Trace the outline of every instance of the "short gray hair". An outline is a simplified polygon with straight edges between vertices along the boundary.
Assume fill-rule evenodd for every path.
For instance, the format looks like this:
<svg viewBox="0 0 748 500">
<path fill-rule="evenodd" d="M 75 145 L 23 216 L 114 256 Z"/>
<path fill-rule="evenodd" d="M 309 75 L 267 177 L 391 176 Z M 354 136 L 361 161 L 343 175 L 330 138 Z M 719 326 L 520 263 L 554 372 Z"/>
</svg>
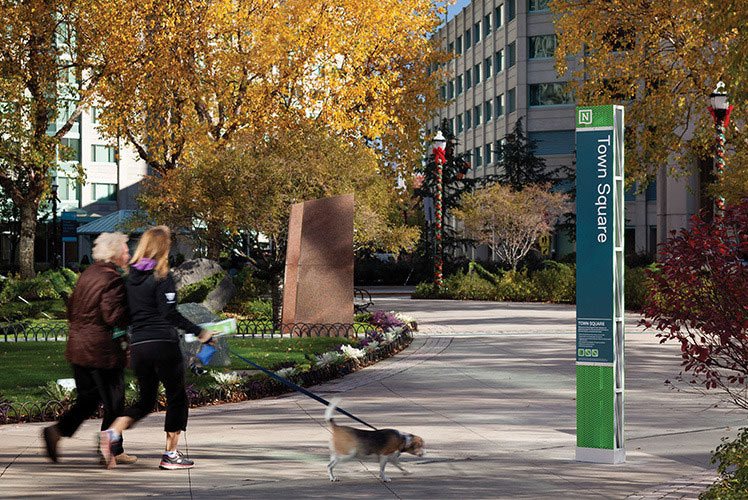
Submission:
<svg viewBox="0 0 748 500">
<path fill-rule="evenodd" d="M 123 243 L 127 244 L 128 236 L 120 232 L 114 232 L 110 233 L 102 233 L 96 238 L 92 252 L 93 261 L 99 261 L 110 262 L 121 253 Z"/>
</svg>

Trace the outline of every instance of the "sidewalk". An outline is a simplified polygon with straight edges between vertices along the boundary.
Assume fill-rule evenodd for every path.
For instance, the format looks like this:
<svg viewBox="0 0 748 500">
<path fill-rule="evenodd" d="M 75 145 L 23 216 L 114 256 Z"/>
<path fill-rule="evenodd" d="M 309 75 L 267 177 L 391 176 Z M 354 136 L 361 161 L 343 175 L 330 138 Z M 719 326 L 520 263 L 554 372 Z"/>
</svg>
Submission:
<svg viewBox="0 0 748 500">
<path fill-rule="evenodd" d="M 408 306 L 414 311 L 436 310 L 414 314 L 428 334 L 420 334 L 409 348 L 391 359 L 313 389 L 323 397 L 342 396 L 341 407 L 378 427 L 391 427 L 423 436 L 428 453 L 422 458 L 405 456 L 402 463 L 414 473 L 405 477 L 396 468 L 386 469 L 393 482 L 385 484 L 377 480 L 378 467 L 374 461 L 351 461 L 335 470 L 342 482 L 330 484 L 325 471 L 328 434 L 321 404 L 299 395 L 194 409 L 181 448 L 197 461 L 191 471 L 161 471 L 156 469 L 163 444 L 163 413 L 151 415 L 124 436 L 126 450 L 141 457 L 137 464 L 108 471 L 97 466 L 93 443 L 99 421 L 87 421 L 75 437 L 61 442 L 62 460 L 55 466 L 45 460 L 38 435 L 45 423 L 0 426 L 0 497 L 17 498 L 140 498 L 151 495 L 175 498 L 334 499 L 425 499 L 596 498 L 649 500 L 657 498 L 694 498 L 716 477 L 709 465 L 710 452 L 723 436 L 733 436 L 739 427 L 748 424 L 745 414 L 730 407 L 713 407 L 718 398 L 670 391 L 662 383 L 679 372 L 678 346 L 660 345 L 653 335 L 631 329 L 627 334 L 626 401 L 626 463 L 614 466 L 579 463 L 574 460 L 575 434 L 574 336 L 570 332 L 538 333 L 524 319 L 532 316 L 564 326 L 570 308 L 539 305 L 535 308 L 502 304 L 422 304 L 412 300 Z M 458 334 L 437 332 L 440 328 L 459 329 L 441 322 L 462 306 L 472 306 Z M 502 332 L 487 332 L 493 320 Z M 343 416 L 337 422 L 351 425 Z M 483 319 L 469 322 L 473 314 Z"/>
</svg>

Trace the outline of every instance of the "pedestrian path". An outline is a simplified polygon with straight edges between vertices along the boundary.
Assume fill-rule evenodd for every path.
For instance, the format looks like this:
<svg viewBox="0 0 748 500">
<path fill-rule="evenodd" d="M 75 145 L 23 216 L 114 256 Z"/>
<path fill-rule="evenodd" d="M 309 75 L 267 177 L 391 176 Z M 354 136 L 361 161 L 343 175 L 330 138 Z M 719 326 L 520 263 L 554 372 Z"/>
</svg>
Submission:
<svg viewBox="0 0 748 500">
<path fill-rule="evenodd" d="M 159 471 L 157 467 L 163 444 L 163 413 L 151 415 L 125 434 L 126 450 L 141 457 L 137 464 L 108 471 L 98 466 L 93 444 L 100 420 L 86 421 L 75 437 L 61 442 L 61 462 L 52 466 L 45 460 L 39 436 L 44 423 L 0 426 L 0 497 L 99 499 L 104 490 L 110 498 L 172 497 L 177 498 L 337 499 L 625 499 L 696 499 L 715 477 L 709 455 L 723 436 L 734 436 L 738 428 L 748 424 L 745 414 L 719 404 L 718 397 L 670 390 L 662 382 L 680 372 L 678 346 L 663 345 L 649 332 L 627 337 L 626 408 L 626 462 L 615 466 L 575 462 L 575 392 L 574 335 L 557 330 L 552 334 L 535 332 L 526 318 L 541 318 L 546 323 L 564 324 L 569 308 L 515 306 L 492 303 L 471 306 L 472 313 L 459 317 L 456 309 L 424 311 L 429 305 L 409 304 L 425 330 L 455 314 L 465 334 L 437 333 L 417 334 L 411 346 L 385 361 L 311 389 L 318 394 L 342 396 L 341 407 L 379 428 L 393 428 L 423 436 L 428 453 L 423 457 L 403 456 L 403 464 L 414 473 L 406 476 L 394 469 L 387 471 L 394 481 L 385 484 L 377 480 L 378 465 L 372 460 L 352 461 L 340 467 L 341 483 L 330 483 L 325 472 L 329 434 L 322 405 L 295 392 L 274 398 L 193 409 L 181 448 L 198 464 L 190 471 Z M 494 318 L 502 325 L 493 332 L 487 327 Z M 339 424 L 357 425 L 341 416 Z"/>
</svg>

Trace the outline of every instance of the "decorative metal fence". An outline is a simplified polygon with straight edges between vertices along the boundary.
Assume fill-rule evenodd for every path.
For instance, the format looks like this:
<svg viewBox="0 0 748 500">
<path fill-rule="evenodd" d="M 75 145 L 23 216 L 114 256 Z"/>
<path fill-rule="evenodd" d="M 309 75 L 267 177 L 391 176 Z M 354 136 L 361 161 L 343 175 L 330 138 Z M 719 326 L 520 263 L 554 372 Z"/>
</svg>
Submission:
<svg viewBox="0 0 748 500">
<path fill-rule="evenodd" d="M 365 336 L 367 332 L 376 329 L 372 325 L 363 323 L 336 323 L 332 324 L 310 323 L 294 323 L 282 324 L 274 327 L 271 321 L 265 320 L 238 320 L 237 325 L 237 337 L 279 338 L 286 337 L 319 337 L 328 336 L 354 338 L 359 338 Z M 68 326 L 67 322 L 36 322 L 30 323 L 20 322 L 7 324 L 0 327 L 0 340 L 7 342 L 32 341 L 63 341 L 67 340 Z"/>
</svg>

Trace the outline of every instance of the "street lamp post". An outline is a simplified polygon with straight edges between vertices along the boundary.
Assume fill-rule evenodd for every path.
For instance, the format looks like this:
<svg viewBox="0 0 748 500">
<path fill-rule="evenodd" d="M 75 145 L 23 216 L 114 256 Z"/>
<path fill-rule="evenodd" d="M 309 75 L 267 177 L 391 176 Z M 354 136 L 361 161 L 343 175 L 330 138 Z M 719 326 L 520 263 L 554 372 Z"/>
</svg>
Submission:
<svg viewBox="0 0 748 500">
<path fill-rule="evenodd" d="M 446 161 L 445 150 L 447 141 L 440 130 L 438 130 L 433 140 L 433 151 L 436 167 L 436 178 L 437 190 L 435 202 L 436 222 L 436 245 L 435 268 L 435 285 L 438 291 L 441 287 L 443 278 L 443 258 L 442 231 L 443 227 L 442 222 L 442 216 L 443 174 L 442 168 Z"/>
<path fill-rule="evenodd" d="M 724 177 L 725 161 L 725 127 L 729 124 L 729 119 L 733 106 L 728 103 L 724 82 L 720 81 L 710 96 L 710 105 L 708 109 L 713 118 L 715 123 L 716 139 L 714 159 L 714 170 L 718 187 L 721 190 Z M 725 198 L 720 190 L 715 198 L 714 205 L 714 216 L 717 217 L 722 215 L 724 208 Z"/>
<path fill-rule="evenodd" d="M 52 205 L 52 217 L 53 221 L 52 236 L 52 267 L 56 269 L 58 267 L 57 250 L 57 202 L 59 201 L 57 192 L 58 186 L 55 181 L 51 187 L 51 194 L 50 194 Z"/>
</svg>

